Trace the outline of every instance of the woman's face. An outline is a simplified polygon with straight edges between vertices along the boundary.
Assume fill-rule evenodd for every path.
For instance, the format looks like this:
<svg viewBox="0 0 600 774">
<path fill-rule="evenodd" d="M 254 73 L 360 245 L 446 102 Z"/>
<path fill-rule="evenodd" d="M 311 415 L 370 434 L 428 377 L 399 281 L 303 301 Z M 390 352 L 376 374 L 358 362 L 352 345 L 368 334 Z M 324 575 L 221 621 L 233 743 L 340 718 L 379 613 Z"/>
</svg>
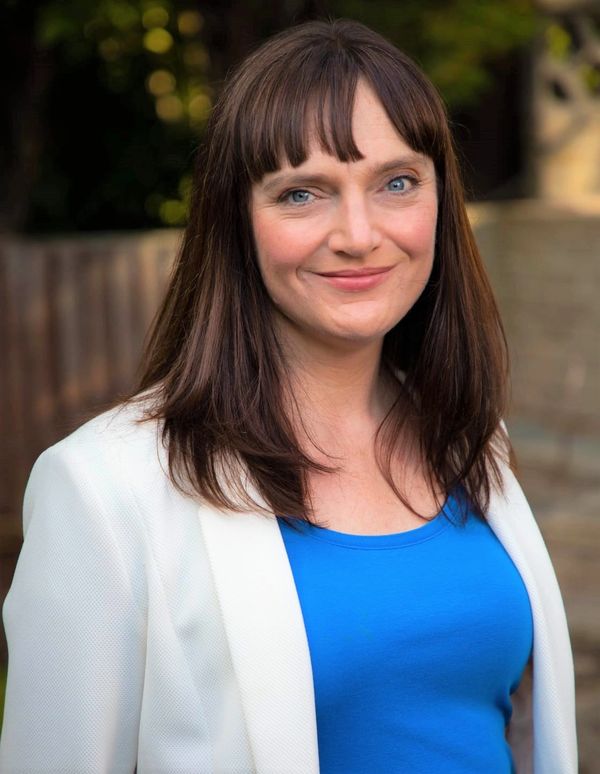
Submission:
<svg viewBox="0 0 600 774">
<path fill-rule="evenodd" d="M 328 346 L 379 342 L 409 311 L 424 289 L 433 266 L 437 212 L 436 178 L 432 160 L 412 150 L 397 133 L 370 87 L 358 82 L 353 115 L 353 137 L 364 158 L 358 161 L 343 162 L 321 150 L 317 142 L 311 140 L 308 157 L 299 167 L 284 166 L 252 186 L 250 209 L 258 260 L 262 277 L 277 312 L 277 322 L 286 336 Z"/>
</svg>

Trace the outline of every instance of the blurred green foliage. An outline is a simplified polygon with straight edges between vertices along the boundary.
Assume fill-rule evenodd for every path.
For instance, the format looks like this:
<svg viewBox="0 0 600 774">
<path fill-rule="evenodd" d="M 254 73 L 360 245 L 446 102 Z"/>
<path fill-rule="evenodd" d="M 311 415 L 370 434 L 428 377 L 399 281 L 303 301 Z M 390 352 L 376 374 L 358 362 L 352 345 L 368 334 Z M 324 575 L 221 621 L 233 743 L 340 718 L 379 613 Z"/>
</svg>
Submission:
<svg viewBox="0 0 600 774">
<path fill-rule="evenodd" d="M 568 58 L 571 52 L 572 46 L 572 40 L 567 30 L 563 27 L 556 23 L 550 23 L 546 29 L 545 33 L 546 43 L 549 53 L 555 58 L 559 60 L 564 60 Z"/>
<path fill-rule="evenodd" d="M 190 189 L 190 156 L 212 106 L 213 93 L 208 80 L 209 54 L 200 36 L 204 18 L 192 5 L 159 0 L 55 0 L 42 6 L 35 30 L 37 45 L 56 51 L 57 73 L 52 86 L 55 124 L 61 138 L 55 152 L 44 153 L 44 170 L 30 220 L 39 227 L 52 227 L 52 220 L 65 227 L 100 227 L 112 221 L 112 226 L 179 225 L 185 220 Z M 57 199 L 55 177 L 63 168 L 71 171 L 58 190 L 65 190 L 65 198 Z M 78 175 L 73 166 L 90 163 L 90 175 Z M 67 215 L 65 203 L 77 201 L 78 216 Z"/>
<path fill-rule="evenodd" d="M 359 20 L 381 32 L 418 61 L 439 88 L 451 109 L 471 104 L 490 84 L 489 64 L 532 39 L 538 19 L 530 0 L 332 0 L 328 2 L 283 1 L 271 7 L 257 0 L 242 3 L 182 0 L 39 0 L 30 5 L 34 52 L 46 51 L 50 77 L 39 109 L 43 112 L 42 133 L 31 141 L 39 145 L 38 171 L 30 192 L 23 229 L 37 231 L 149 227 L 184 223 L 189 199 L 191 158 L 225 72 L 268 35 L 289 24 L 310 18 L 344 16 Z M 24 2 L 7 0 L 6 7 L 23 13 Z"/>
<path fill-rule="evenodd" d="M 343 0 L 332 4 L 339 13 L 363 21 L 384 34 L 419 62 L 441 92 L 450 108 L 464 107 L 472 103 L 490 83 L 489 63 L 531 40 L 538 27 L 540 18 L 529 0 L 395 0 Z"/>
</svg>

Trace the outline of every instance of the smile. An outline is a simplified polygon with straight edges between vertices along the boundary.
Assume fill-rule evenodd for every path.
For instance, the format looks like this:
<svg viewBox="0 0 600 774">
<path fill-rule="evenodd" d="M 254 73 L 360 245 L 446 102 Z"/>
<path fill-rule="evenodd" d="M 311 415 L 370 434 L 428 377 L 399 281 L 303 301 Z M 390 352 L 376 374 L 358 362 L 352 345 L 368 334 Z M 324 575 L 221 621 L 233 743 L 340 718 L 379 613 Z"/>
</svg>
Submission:
<svg viewBox="0 0 600 774">
<path fill-rule="evenodd" d="M 378 269 L 347 270 L 336 272 L 320 273 L 316 275 L 320 277 L 329 284 L 339 289 L 349 291 L 358 291 L 370 289 L 382 283 L 390 272 L 392 267 L 386 267 Z"/>
</svg>

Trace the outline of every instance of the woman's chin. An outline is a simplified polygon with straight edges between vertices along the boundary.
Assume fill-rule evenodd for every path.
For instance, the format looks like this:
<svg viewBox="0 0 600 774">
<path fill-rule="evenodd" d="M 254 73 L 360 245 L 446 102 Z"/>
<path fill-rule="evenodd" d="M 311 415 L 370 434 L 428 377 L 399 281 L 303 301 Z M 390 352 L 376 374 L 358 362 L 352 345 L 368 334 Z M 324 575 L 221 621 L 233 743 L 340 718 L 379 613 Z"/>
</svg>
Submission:
<svg viewBox="0 0 600 774">
<path fill-rule="evenodd" d="M 320 338 L 338 346 L 347 348 L 365 346 L 382 341 L 387 331 L 378 326 L 356 325 L 356 326 L 334 329 L 324 329 L 321 333 Z"/>
<path fill-rule="evenodd" d="M 357 347 L 380 342 L 386 334 L 397 323 L 395 319 L 391 321 L 379 319 L 327 320 L 322 322 L 314 320 L 301 320 L 298 315 L 288 316 L 279 310 L 276 319 L 280 334 L 293 340 L 303 340 L 305 344 L 318 346 L 323 345 L 345 348 Z"/>
</svg>

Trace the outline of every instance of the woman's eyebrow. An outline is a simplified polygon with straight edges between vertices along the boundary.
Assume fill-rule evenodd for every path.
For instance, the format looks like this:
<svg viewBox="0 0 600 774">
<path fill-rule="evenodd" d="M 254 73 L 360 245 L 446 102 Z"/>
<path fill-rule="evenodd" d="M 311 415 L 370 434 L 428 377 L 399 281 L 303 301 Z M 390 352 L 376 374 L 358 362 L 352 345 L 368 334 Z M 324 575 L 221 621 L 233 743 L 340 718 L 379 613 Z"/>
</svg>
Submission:
<svg viewBox="0 0 600 774">
<path fill-rule="evenodd" d="M 427 164 L 428 158 L 424 155 L 416 152 L 382 163 L 371 168 L 371 173 L 374 177 L 394 170 L 401 167 L 413 166 L 422 167 Z"/>
<path fill-rule="evenodd" d="M 262 185 L 263 191 L 269 193 L 283 185 L 287 186 L 310 185 L 318 185 L 330 182 L 330 177 L 323 174 L 283 173 L 274 177 L 270 180 Z"/>
<path fill-rule="evenodd" d="M 261 186 L 265 193 L 269 193 L 283 185 L 288 186 L 311 185 L 319 185 L 331 182 L 331 177 L 325 174 L 313 173 L 292 173 L 285 172 L 275 176 Z M 370 176 L 376 177 L 402 167 L 413 166 L 423 167 L 427 162 L 427 157 L 422 154 L 416 153 L 412 153 L 373 166 L 367 171 Z"/>
</svg>

